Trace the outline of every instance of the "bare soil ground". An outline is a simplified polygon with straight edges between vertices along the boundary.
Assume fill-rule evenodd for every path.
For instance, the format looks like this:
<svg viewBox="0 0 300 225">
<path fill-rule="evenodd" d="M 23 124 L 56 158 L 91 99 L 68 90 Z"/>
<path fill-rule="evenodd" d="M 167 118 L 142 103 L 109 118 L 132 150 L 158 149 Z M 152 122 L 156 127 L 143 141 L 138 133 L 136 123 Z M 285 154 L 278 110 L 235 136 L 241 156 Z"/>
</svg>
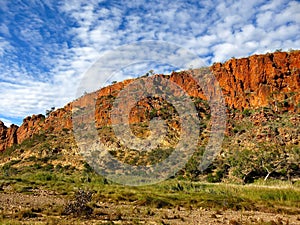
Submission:
<svg viewBox="0 0 300 225">
<path fill-rule="evenodd" d="M 277 225 L 281 224 L 290 225 L 300 225 L 300 215 L 288 215 L 255 211 L 213 210 L 201 208 L 185 208 L 181 207 L 169 208 L 153 208 L 145 206 L 138 206 L 133 202 L 119 202 L 118 204 L 107 202 L 97 202 L 93 204 L 94 212 L 88 218 L 84 217 L 62 216 L 61 212 L 68 201 L 67 196 L 57 195 L 53 192 L 42 190 L 33 190 L 30 194 L 24 193 L 15 193 L 7 190 L 0 192 L 0 214 L 1 212 L 0 224 L 170 224 L 174 225 L 185 224 L 203 224 L 207 225 L 214 224 L 228 224 L 232 225 L 245 224 L 266 224 Z"/>
</svg>

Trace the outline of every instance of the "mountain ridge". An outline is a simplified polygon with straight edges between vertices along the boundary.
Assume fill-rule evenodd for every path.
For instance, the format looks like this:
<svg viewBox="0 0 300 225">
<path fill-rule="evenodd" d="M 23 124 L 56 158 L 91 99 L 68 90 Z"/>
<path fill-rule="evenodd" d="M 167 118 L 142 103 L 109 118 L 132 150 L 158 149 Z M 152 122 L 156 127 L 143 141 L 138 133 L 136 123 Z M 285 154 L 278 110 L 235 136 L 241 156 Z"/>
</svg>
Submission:
<svg viewBox="0 0 300 225">
<path fill-rule="evenodd" d="M 209 68 L 217 79 L 223 92 L 226 104 L 229 109 L 236 109 L 240 110 L 253 109 L 266 106 L 271 107 L 276 111 L 285 111 L 300 112 L 300 50 L 295 50 L 290 52 L 279 52 L 269 53 L 262 55 L 255 55 L 245 58 L 237 59 L 233 58 L 223 63 L 215 63 Z M 5 126 L 3 122 L 0 122 L 0 152 L 16 144 L 20 144 L 25 140 L 42 131 L 55 132 L 65 129 L 72 130 L 72 111 L 74 102 L 79 101 L 82 107 L 94 103 L 89 99 L 90 93 L 79 99 L 67 104 L 65 107 L 55 110 L 47 117 L 41 114 L 26 117 L 20 127 L 12 124 L 9 128 Z M 96 105 L 102 105 L 96 108 L 96 113 L 95 117 L 98 125 L 104 125 L 110 122 L 109 112 L 112 102 L 107 100 L 110 96 L 115 97 L 120 91 L 120 90 L 136 79 L 132 79 L 113 84 L 96 91 L 97 99 Z M 202 99 L 206 99 L 201 90 L 186 70 L 181 72 L 174 72 L 170 75 L 153 75 L 163 77 L 169 79 L 174 82 L 182 88 L 192 97 L 196 97 Z M 138 112 L 133 112 L 133 117 L 129 120 L 132 122 L 137 122 L 145 119 L 145 115 Z"/>
</svg>

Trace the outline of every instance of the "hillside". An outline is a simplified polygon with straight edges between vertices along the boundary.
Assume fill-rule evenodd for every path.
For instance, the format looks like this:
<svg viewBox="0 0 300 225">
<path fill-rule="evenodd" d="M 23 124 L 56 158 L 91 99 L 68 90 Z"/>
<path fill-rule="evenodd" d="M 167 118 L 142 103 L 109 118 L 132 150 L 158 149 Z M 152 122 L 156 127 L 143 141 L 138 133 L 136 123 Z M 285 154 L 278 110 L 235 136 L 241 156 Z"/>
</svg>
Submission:
<svg viewBox="0 0 300 225">
<path fill-rule="evenodd" d="M 170 75 L 157 74 L 149 77 L 142 77 L 113 84 L 93 93 L 87 94 L 61 108 L 50 113 L 47 117 L 41 114 L 26 117 L 20 127 L 12 125 L 8 128 L 0 121 L 0 224 L 150 224 L 220 224 L 243 224 L 260 225 L 299 224 L 300 206 L 300 125 L 300 50 L 291 52 L 278 52 L 262 55 L 255 55 L 241 59 L 231 59 L 223 64 L 216 63 L 210 67 L 189 71 L 174 72 Z M 168 179 L 153 185 L 135 187 L 118 184 L 103 176 L 97 174 L 79 150 L 81 144 L 93 143 L 96 134 L 111 155 L 118 160 L 134 167 L 138 165 L 147 167 L 161 162 L 174 152 L 184 133 L 179 111 L 162 96 L 145 97 L 138 101 L 129 112 L 129 122 L 130 132 L 120 132 L 126 135 L 132 132 L 135 136 L 143 138 L 151 136 L 151 119 L 160 118 L 166 123 L 162 128 L 167 131 L 157 146 L 149 151 L 147 144 L 142 152 L 130 147 L 136 144 L 131 138 L 127 138 L 127 144 L 119 140 L 114 130 L 112 112 L 119 94 L 126 97 L 121 89 L 138 80 L 144 90 L 151 86 L 151 82 L 170 80 L 187 92 L 199 118 L 199 133 L 191 128 L 196 134 L 196 150 L 186 164 Z M 207 98 L 190 74 L 195 71 L 199 71 L 205 75 L 208 69 L 213 72 L 220 84 L 226 103 L 226 127 L 221 150 L 207 168 L 203 171 L 199 169 L 199 163 L 202 159 L 212 130 L 213 115 Z M 117 102 L 119 107 L 128 106 L 132 101 Z M 157 85 L 156 92 L 161 93 L 168 88 Z M 170 91 L 175 95 L 180 94 L 176 88 L 170 87 Z M 74 131 L 81 132 L 83 139 L 78 140 Z M 96 133 L 89 132 L 90 125 L 95 128 Z M 209 82 L 206 88 L 214 91 Z M 187 144 L 179 149 L 185 152 Z"/>
<path fill-rule="evenodd" d="M 223 151 L 207 171 L 206 179 L 213 181 L 220 181 L 225 178 L 238 181 L 247 182 L 255 178 L 264 177 L 271 171 L 271 175 L 284 179 L 291 178 L 299 178 L 299 167 L 297 163 L 299 152 L 300 140 L 299 136 L 300 88 L 300 51 L 278 52 L 252 56 L 240 59 L 231 59 L 224 63 L 214 63 L 210 69 L 217 79 L 223 92 L 227 108 L 228 121 L 223 146 Z M 106 87 L 94 93 L 86 95 L 60 109 L 54 110 L 47 118 L 43 114 L 26 117 L 20 127 L 12 125 L 8 128 L 0 121 L 0 150 L 2 154 L 1 164 L 3 165 L 12 159 L 19 160 L 19 167 L 24 161 L 26 165 L 34 164 L 29 159 L 34 156 L 38 160 L 48 156 L 46 163 L 53 165 L 71 165 L 77 168 L 82 168 L 84 159 L 79 155 L 72 131 L 72 114 L 92 105 L 94 99 L 90 96 L 96 96 L 96 110 L 95 117 L 97 129 L 101 139 L 107 144 L 112 154 L 120 160 L 135 165 L 147 165 L 163 159 L 168 156 L 177 142 L 180 135 L 180 126 L 175 110 L 160 98 L 145 99 L 132 109 L 129 119 L 135 134 L 142 137 L 147 136 L 149 120 L 157 115 L 167 121 L 168 126 L 175 129 L 170 129 L 164 145 L 155 151 L 142 155 L 121 145 L 115 137 L 110 126 L 111 119 L 109 113 L 115 98 L 122 89 L 135 80 L 127 80 Z M 202 120 L 199 142 L 199 150 L 190 161 L 186 168 L 179 175 L 195 177 L 199 176 L 196 166 L 196 159 L 200 159 L 207 140 L 210 127 L 210 109 L 201 88 L 195 83 L 188 70 L 167 75 L 158 74 L 153 76 L 171 80 L 188 93 L 195 105 L 199 116 Z M 243 168 L 235 162 L 229 161 L 237 153 L 242 160 L 253 159 L 253 166 Z M 267 158 L 264 166 L 261 162 L 260 157 Z M 273 161 L 274 165 L 280 164 L 275 168 L 269 168 Z M 82 116 L 83 121 L 94 118 L 86 118 Z M 238 152 L 243 152 L 248 155 L 243 156 Z"/>
</svg>

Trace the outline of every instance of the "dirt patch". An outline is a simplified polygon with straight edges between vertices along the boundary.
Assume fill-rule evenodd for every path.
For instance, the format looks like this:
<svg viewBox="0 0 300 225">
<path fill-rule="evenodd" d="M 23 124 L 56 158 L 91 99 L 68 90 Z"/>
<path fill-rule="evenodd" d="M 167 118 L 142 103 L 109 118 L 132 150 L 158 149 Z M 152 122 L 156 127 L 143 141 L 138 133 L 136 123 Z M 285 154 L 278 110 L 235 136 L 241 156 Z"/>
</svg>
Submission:
<svg viewBox="0 0 300 225">
<path fill-rule="evenodd" d="M 138 206 L 133 202 L 119 202 L 118 204 L 106 202 L 92 202 L 93 213 L 88 217 L 83 217 L 61 216 L 61 212 L 68 201 L 67 197 L 57 195 L 53 192 L 42 190 L 33 190 L 30 194 L 24 193 L 10 193 L 0 192 L 0 210 L 2 217 L 1 222 L 19 224 L 110 224 L 170 224 L 174 225 L 189 224 L 228 224 L 232 225 L 245 224 L 284 224 L 295 225 L 300 224 L 300 215 L 289 215 L 251 211 L 214 210 L 199 208 L 186 208 L 182 207 L 162 208 L 158 209 L 145 206 Z"/>
</svg>

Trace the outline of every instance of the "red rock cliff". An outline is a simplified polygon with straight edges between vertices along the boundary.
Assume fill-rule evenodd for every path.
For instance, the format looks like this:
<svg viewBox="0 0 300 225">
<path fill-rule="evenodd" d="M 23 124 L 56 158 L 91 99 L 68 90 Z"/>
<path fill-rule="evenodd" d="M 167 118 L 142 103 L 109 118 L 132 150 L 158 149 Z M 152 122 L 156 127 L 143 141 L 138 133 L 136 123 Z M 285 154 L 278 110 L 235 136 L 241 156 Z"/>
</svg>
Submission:
<svg viewBox="0 0 300 225">
<path fill-rule="evenodd" d="M 18 126 L 12 124 L 9 128 L 6 127 L 2 121 L 0 121 L 0 151 L 2 151 L 6 149 L 6 148 L 18 143 L 17 138 L 17 134 Z"/>
<path fill-rule="evenodd" d="M 222 89 L 228 107 L 237 109 L 254 108 L 265 106 L 271 106 L 276 110 L 279 108 L 285 110 L 299 110 L 300 98 L 300 51 L 294 51 L 289 53 L 283 52 L 270 53 L 263 55 L 254 55 L 247 58 L 237 59 L 231 59 L 224 63 L 215 63 L 210 68 L 213 73 L 216 77 Z M 35 115 L 25 118 L 22 125 L 19 127 L 13 125 L 8 129 L 0 120 L 0 151 L 4 150 L 11 145 L 20 143 L 24 140 L 41 131 L 46 131 L 55 132 L 64 129 L 72 129 L 72 104 L 68 104 L 64 108 L 54 111 L 46 118 L 42 115 Z M 117 95 L 123 88 L 134 80 L 127 80 L 109 86 L 102 89 L 95 93 L 89 94 L 75 101 L 74 107 L 85 107 L 94 103 L 94 96 L 96 96 L 96 112 L 94 117 L 99 125 L 103 125 L 109 123 L 109 111 L 112 105 L 113 99 L 112 97 Z M 205 98 L 200 88 L 191 77 L 188 72 L 174 72 L 171 76 L 157 75 L 171 80 L 187 91 L 189 95 L 194 97 Z M 145 116 L 138 112 L 133 112 L 131 122 L 136 122 L 141 120 Z M 144 107 L 150 109 L 146 102 Z M 86 120 L 92 118 L 82 118 Z"/>
<path fill-rule="evenodd" d="M 229 107 L 242 109 L 243 108 L 253 108 L 270 105 L 278 106 L 284 103 L 284 106 L 290 109 L 294 109 L 299 102 L 300 98 L 300 51 L 294 51 L 289 53 L 283 52 L 278 52 L 262 55 L 253 55 L 248 58 L 238 59 L 231 59 L 223 64 L 219 63 L 214 64 L 211 68 L 218 80 L 226 97 L 226 101 Z"/>
</svg>

